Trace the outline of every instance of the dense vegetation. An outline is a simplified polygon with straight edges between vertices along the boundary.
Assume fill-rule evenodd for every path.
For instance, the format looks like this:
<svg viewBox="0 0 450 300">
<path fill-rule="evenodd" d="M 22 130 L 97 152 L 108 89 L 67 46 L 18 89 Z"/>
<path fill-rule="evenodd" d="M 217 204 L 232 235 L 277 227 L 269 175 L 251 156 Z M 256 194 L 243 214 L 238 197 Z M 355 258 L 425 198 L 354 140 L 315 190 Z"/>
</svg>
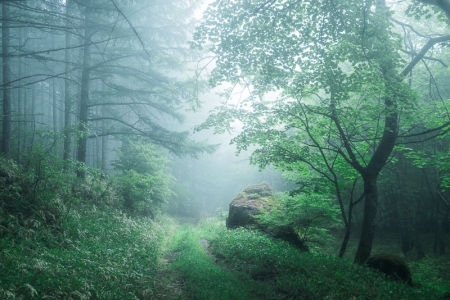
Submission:
<svg viewBox="0 0 450 300">
<path fill-rule="evenodd" d="M 73 166 L 64 165 L 66 172 L 61 173 L 62 164 L 45 158 L 33 157 L 29 165 L 21 166 L 10 160 L 0 159 L 1 192 L 0 221 L 0 299 L 24 299 L 50 297 L 61 299 L 131 299 L 135 297 L 150 298 L 155 293 L 154 284 L 157 268 L 157 258 L 163 232 L 160 226 L 146 218 L 132 217 L 121 209 L 120 190 L 110 185 L 94 170 L 86 170 L 88 174 L 83 182 L 76 178 Z"/>
<path fill-rule="evenodd" d="M 200 0 L 1 0 L 1 46 L 0 253 L 0 299 L 450 299 L 449 251 L 450 215 L 450 88 L 449 83 L 450 0 L 324 0 L 310 1 L 278 0 L 218 0 L 205 3 Z M 264 181 L 270 193 L 270 209 L 256 217 L 261 227 L 226 229 L 224 218 L 231 199 L 247 187 Z M 411 285 L 394 281 L 368 268 L 365 261 L 373 254 L 394 254 L 408 262 L 413 275 Z M 303 252 L 269 232 L 287 228 L 301 243 Z M 245 200 L 258 200 L 258 194 L 248 193 Z M 209 6 L 200 18 L 202 3 Z"/>
<path fill-rule="evenodd" d="M 444 268 L 438 272 L 432 269 L 431 262 L 417 264 L 414 268 L 416 284 L 419 288 L 413 288 L 401 283 L 394 283 L 387 280 L 382 275 L 367 268 L 359 266 L 333 256 L 325 255 L 321 252 L 311 253 L 300 252 L 283 241 L 274 240 L 261 233 L 245 229 L 233 230 L 226 230 L 222 220 L 210 219 L 197 226 L 185 227 L 174 236 L 172 250 L 177 254 L 173 262 L 173 267 L 178 270 L 186 281 L 186 292 L 189 299 L 439 299 L 449 286 L 448 277 Z M 207 246 L 202 247 L 202 241 L 209 240 Z"/>
</svg>

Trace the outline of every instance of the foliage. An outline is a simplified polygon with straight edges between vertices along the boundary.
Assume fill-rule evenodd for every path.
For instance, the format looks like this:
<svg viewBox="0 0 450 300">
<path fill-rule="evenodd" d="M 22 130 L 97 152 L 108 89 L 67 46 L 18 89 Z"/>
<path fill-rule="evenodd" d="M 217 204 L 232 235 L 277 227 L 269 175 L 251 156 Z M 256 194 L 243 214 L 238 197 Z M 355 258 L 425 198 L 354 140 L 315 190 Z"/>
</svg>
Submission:
<svg viewBox="0 0 450 300">
<path fill-rule="evenodd" d="M 238 278 L 235 272 L 230 272 L 219 267 L 215 263 L 212 257 L 207 255 L 199 242 L 201 235 L 191 226 L 183 226 L 184 228 L 178 230 L 173 238 L 171 250 L 174 251 L 174 256 L 176 257 L 172 263 L 172 267 L 179 272 L 181 276 L 186 283 L 186 290 L 187 296 L 191 299 L 224 299 L 258 299 L 250 292 L 254 292 L 257 288 L 264 289 L 262 286 L 251 282 L 248 278 Z"/>
<path fill-rule="evenodd" d="M 338 207 L 328 198 L 322 195 L 312 193 L 308 194 L 299 194 L 292 196 L 285 193 L 279 193 L 275 195 L 279 203 L 269 211 L 257 216 L 261 223 L 271 228 L 284 227 L 294 227 L 301 240 L 307 243 L 318 243 L 332 237 L 328 233 L 328 228 L 337 226 L 341 223 L 339 219 L 340 212 Z"/>
<path fill-rule="evenodd" d="M 119 160 L 113 164 L 116 170 L 123 172 L 116 176 L 116 184 L 119 192 L 123 199 L 123 204 L 124 208 L 134 213 L 147 215 L 153 217 L 153 211 L 160 208 L 162 204 L 168 201 L 174 194 L 172 187 L 175 181 L 174 177 L 167 172 L 167 168 L 169 162 L 158 148 L 151 144 L 142 140 L 132 140 L 125 146 L 118 150 Z"/>
<path fill-rule="evenodd" d="M 425 168 L 434 168 L 438 172 L 440 180 L 440 188 L 445 189 L 450 188 L 450 153 L 448 150 L 442 151 L 437 151 L 433 148 L 432 152 L 424 150 L 418 150 L 401 145 L 397 147 L 397 151 L 405 151 L 405 157 L 412 159 L 414 165 L 420 169 Z"/>
<path fill-rule="evenodd" d="M 412 278 L 421 288 L 411 288 L 405 284 L 392 282 L 388 280 L 382 275 L 371 270 L 366 267 L 354 264 L 346 260 L 318 253 L 312 254 L 299 251 L 283 241 L 272 239 L 259 232 L 245 229 L 227 230 L 223 223 L 212 220 L 200 225 L 201 237 L 208 239 L 210 243 L 209 251 L 215 256 L 220 266 L 231 271 L 240 273 L 235 275 L 244 278 L 252 277 L 252 280 L 265 286 L 265 298 L 316 299 L 437 299 L 445 293 L 445 286 L 437 284 L 433 285 L 429 278 Z"/>
<path fill-rule="evenodd" d="M 22 166 L 10 160 L 0 158 L 0 269 L 0 299 L 56 298 L 61 299 L 122 299 L 151 298 L 154 292 L 154 282 L 157 263 L 157 254 L 161 238 L 161 228 L 145 219 L 132 219 L 117 209 L 117 196 L 105 176 L 94 170 L 80 166 L 76 162 L 51 159 L 47 152 L 37 146 Z M 74 170 L 81 167 L 86 170 L 88 176 L 83 180 L 76 178 Z"/>
<path fill-rule="evenodd" d="M 49 154 L 50 148 L 45 148 L 37 144 L 32 151 L 23 157 L 24 163 L 18 164 L 12 160 L 0 157 L 0 221 L 11 226 L 17 224 L 26 228 L 37 228 L 43 226 L 59 227 L 61 221 L 75 202 L 88 202 L 99 205 L 105 204 L 116 205 L 116 196 L 106 181 L 101 179 L 101 172 L 84 166 L 72 160 L 64 161 L 52 158 Z M 75 172 L 82 169 L 88 174 L 85 180 L 80 180 L 75 177 Z"/>
<path fill-rule="evenodd" d="M 181 180 L 189 180 L 188 176 L 177 180 L 176 183 L 173 187 L 174 195 L 169 202 L 165 204 L 163 211 L 168 214 L 180 217 L 184 217 L 199 218 L 201 213 L 200 205 L 198 201 L 198 196 L 194 194 L 194 184 L 190 182 L 181 182 Z"/>
<path fill-rule="evenodd" d="M 363 263 L 370 254 L 374 236 L 373 231 L 378 202 L 377 180 L 382 170 L 392 157 L 394 146 L 399 138 L 399 132 L 410 132 L 424 119 L 417 103 L 420 88 L 412 84 L 412 69 L 419 74 L 431 72 L 428 66 L 424 69 L 415 68 L 432 47 L 442 49 L 450 38 L 448 34 L 432 40 L 431 35 L 416 34 L 428 41 L 424 46 L 422 42 L 408 48 L 400 36 L 392 18 L 395 6 L 383 1 L 372 0 L 302 1 L 223 1 L 217 0 L 210 5 L 194 37 L 193 47 L 207 47 L 215 56 L 215 67 L 209 80 L 214 87 L 228 82 L 232 86 L 223 93 L 223 101 L 197 129 L 214 129 L 217 134 L 229 130 L 236 124 L 241 124 L 242 129 L 232 141 L 240 152 L 255 146 L 250 162 L 263 168 L 271 164 L 282 170 L 313 170 L 334 185 L 345 225 L 350 228 L 340 190 L 350 189 L 349 184 L 359 177 L 363 180 L 365 208 L 363 226 L 355 262 Z M 448 118 L 438 120 L 438 124 L 433 132 L 444 134 Z M 443 10 L 448 9 L 438 1 L 432 4 Z M 412 55 L 413 59 L 402 55 L 402 51 Z M 407 75 L 411 76 L 409 83 L 404 80 Z M 407 24 L 403 28 L 414 28 Z"/>
<path fill-rule="evenodd" d="M 124 299 L 151 298 L 157 263 L 157 251 L 160 239 L 160 228 L 155 224 L 143 219 L 131 219 L 118 211 L 105 207 L 98 209 L 92 205 L 83 205 L 71 210 L 56 233 L 42 228 L 36 228 L 21 232 L 24 240 L 16 240 L 10 235 L 3 236 L 0 240 L 0 278 L 0 298 L 7 299 L 55 298 L 62 299 Z"/>
<path fill-rule="evenodd" d="M 433 287 L 440 290 L 446 291 L 450 291 L 450 275 L 448 271 L 450 265 L 450 261 L 448 255 L 436 258 L 428 257 L 421 260 L 410 263 L 410 267 L 412 272 L 419 281 L 428 286 Z"/>
</svg>

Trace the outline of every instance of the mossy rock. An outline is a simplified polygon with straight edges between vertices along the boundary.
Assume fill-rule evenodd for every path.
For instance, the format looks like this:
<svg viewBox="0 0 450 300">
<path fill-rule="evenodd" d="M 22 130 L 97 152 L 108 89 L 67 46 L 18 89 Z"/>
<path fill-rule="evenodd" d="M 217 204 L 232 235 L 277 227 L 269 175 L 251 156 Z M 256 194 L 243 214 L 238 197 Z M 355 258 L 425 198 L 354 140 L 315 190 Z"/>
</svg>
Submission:
<svg viewBox="0 0 450 300">
<path fill-rule="evenodd" d="M 273 193 L 268 184 L 264 182 L 264 183 L 254 185 L 250 185 L 245 188 L 243 192 L 239 193 L 230 204 L 228 217 L 226 221 L 227 228 L 233 228 L 244 227 L 258 230 L 263 232 L 274 238 L 285 240 L 293 246 L 303 251 L 309 251 L 303 240 L 302 241 L 293 227 L 285 226 L 269 227 L 261 223 L 261 221 L 255 216 L 265 213 L 270 213 L 273 207 L 279 204 L 278 200 L 273 195 Z"/>
<path fill-rule="evenodd" d="M 277 201 L 273 195 L 268 183 L 260 183 L 262 184 L 251 185 L 247 186 L 243 191 L 236 196 L 230 204 L 229 209 L 229 215 L 226 223 L 228 228 L 247 227 L 260 227 L 258 220 L 255 216 L 264 212 L 270 211 L 273 206 L 277 204 Z"/>
<path fill-rule="evenodd" d="M 394 281 L 398 281 L 407 283 L 408 285 L 412 286 L 412 279 L 411 272 L 408 266 L 404 260 L 400 257 L 395 255 L 385 254 L 380 254 L 369 257 L 366 262 L 367 266 L 383 273 L 390 279 Z"/>
</svg>

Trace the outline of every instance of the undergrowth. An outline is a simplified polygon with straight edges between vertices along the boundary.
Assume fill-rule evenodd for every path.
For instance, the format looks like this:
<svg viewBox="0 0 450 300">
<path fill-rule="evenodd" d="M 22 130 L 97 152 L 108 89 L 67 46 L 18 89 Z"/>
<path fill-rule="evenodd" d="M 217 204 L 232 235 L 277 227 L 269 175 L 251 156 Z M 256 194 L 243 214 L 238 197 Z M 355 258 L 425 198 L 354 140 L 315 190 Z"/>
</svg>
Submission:
<svg viewBox="0 0 450 300">
<path fill-rule="evenodd" d="M 0 299 L 152 299 L 155 292 L 154 282 L 157 269 L 157 257 L 163 230 L 157 223 L 151 222 L 148 218 L 130 217 L 122 212 L 116 196 L 107 181 L 94 171 L 87 170 L 85 179 L 76 179 L 73 167 L 62 162 L 46 160 L 43 156 L 30 160 L 29 165 L 19 165 L 11 161 L 0 158 Z"/>
<path fill-rule="evenodd" d="M 217 258 L 217 265 L 226 269 L 230 272 L 240 272 L 235 276 L 249 277 L 254 281 L 265 285 L 269 291 L 263 299 L 409 299 L 440 299 L 445 292 L 444 285 L 437 285 L 424 277 L 418 276 L 414 278 L 418 287 L 411 288 L 405 284 L 392 282 L 388 280 L 382 275 L 369 269 L 329 255 L 301 252 L 291 246 L 286 242 L 272 239 L 259 232 L 245 229 L 227 230 L 222 222 L 216 221 L 210 221 L 202 224 L 200 237 L 209 239 L 210 243 L 209 251 Z"/>
<path fill-rule="evenodd" d="M 201 222 L 198 226 L 184 224 L 176 231 L 176 226 L 154 222 L 147 218 L 127 215 L 121 210 L 123 201 L 110 183 L 94 170 L 84 169 L 87 178 L 79 179 L 74 175 L 81 166 L 71 162 L 50 161 L 43 153 L 38 154 L 22 166 L 0 157 L 0 299 L 157 299 L 162 294 L 157 290 L 164 281 L 158 278 L 158 256 L 170 253 L 171 267 L 183 282 L 183 294 L 189 299 L 417 299 L 440 299 L 449 288 L 448 265 L 447 261 L 427 259 L 412 265 L 415 287 L 389 281 L 381 275 L 369 269 L 329 255 L 301 252 L 282 241 L 272 239 L 261 233 L 245 229 L 227 230 L 223 221 L 212 219 Z M 161 247 L 164 236 L 165 244 Z"/>
<path fill-rule="evenodd" d="M 206 253 L 199 242 L 200 237 L 194 227 L 183 225 L 183 229 L 178 230 L 173 238 L 171 249 L 174 253 L 175 258 L 172 263 L 172 267 L 178 271 L 181 277 L 185 282 L 185 293 L 189 299 L 240 299 L 244 300 L 251 299 L 256 299 L 251 293 L 256 289 L 255 284 L 246 278 L 240 278 L 236 272 L 231 272 L 224 269 L 215 264 L 214 259 Z"/>
<path fill-rule="evenodd" d="M 150 299 L 153 292 L 153 285 L 156 268 L 157 250 L 160 238 L 157 226 L 145 220 L 134 220 L 113 209 L 98 210 L 93 206 L 87 206 L 72 211 L 62 224 L 60 235 L 55 235 L 40 230 L 30 231 L 26 238 L 18 242 L 5 238 L 0 240 L 0 269 L 3 270 L 0 275 L 0 299 L 29 299 L 34 296 L 38 298 L 51 296 L 60 299 Z"/>
</svg>

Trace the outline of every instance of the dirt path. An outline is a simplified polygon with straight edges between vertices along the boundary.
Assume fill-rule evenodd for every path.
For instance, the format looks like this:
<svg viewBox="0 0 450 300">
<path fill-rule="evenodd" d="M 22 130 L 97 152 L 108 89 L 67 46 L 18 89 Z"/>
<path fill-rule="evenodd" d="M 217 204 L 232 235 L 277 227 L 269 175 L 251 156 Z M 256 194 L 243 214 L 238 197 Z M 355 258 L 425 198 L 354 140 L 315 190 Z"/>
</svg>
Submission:
<svg viewBox="0 0 450 300">
<path fill-rule="evenodd" d="M 158 261 L 158 268 L 155 285 L 156 285 L 156 293 L 154 299 L 174 300 L 177 299 L 186 299 L 183 292 L 184 283 L 179 277 L 176 271 L 171 268 L 171 263 L 176 257 L 178 253 L 170 252 L 168 245 L 170 240 L 179 226 L 175 221 L 171 220 L 170 225 L 168 228 L 165 236 L 161 246 L 160 253 Z"/>
</svg>

